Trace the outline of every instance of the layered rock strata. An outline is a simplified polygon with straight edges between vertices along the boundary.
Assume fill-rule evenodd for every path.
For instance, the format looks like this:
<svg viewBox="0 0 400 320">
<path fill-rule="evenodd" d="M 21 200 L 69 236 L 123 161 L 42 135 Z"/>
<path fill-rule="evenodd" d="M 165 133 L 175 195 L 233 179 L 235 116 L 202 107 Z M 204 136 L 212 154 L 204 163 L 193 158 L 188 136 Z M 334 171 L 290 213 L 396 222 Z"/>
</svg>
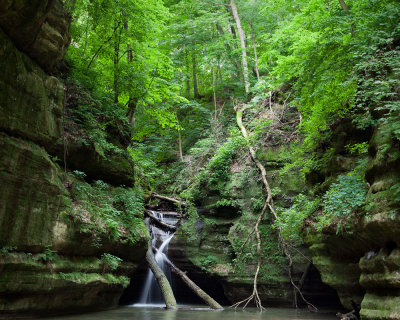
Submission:
<svg viewBox="0 0 400 320">
<path fill-rule="evenodd" d="M 66 173 L 54 162 L 62 157 L 65 146 L 63 142 L 64 84 L 53 73 L 57 64 L 62 61 L 69 43 L 69 17 L 59 0 L 40 1 L 5 1 L 0 4 L 0 121 L 0 310 L 1 317 L 15 318 L 16 314 L 35 315 L 44 315 L 115 307 L 124 288 L 129 282 L 129 278 L 144 255 L 148 236 L 143 225 L 137 225 L 135 242 L 129 241 L 124 237 L 108 237 L 105 233 L 93 241 L 93 234 L 82 229 L 72 214 L 74 207 L 69 182 L 65 179 Z M 106 180 L 117 187 L 121 182 L 132 186 L 132 166 L 124 156 L 115 156 L 117 163 L 124 164 L 119 167 L 97 154 L 92 146 L 75 146 L 70 143 L 69 148 L 90 156 L 81 161 L 82 157 L 72 156 L 68 159 L 68 168 L 84 171 L 90 171 L 91 179 Z M 108 258 L 113 256 L 118 262 L 114 267 Z"/>
</svg>

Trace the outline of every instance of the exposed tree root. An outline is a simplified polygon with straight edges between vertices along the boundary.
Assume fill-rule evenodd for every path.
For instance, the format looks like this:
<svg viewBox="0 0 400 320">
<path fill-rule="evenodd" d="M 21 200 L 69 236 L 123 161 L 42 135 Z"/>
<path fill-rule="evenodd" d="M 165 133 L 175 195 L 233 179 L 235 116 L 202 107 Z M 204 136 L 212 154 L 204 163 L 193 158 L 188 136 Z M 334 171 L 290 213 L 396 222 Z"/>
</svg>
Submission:
<svg viewBox="0 0 400 320">
<path fill-rule="evenodd" d="M 262 262 L 261 255 L 261 242 L 260 235 L 258 229 L 259 226 L 266 211 L 267 207 L 267 202 L 264 206 L 255 226 L 252 233 L 254 232 L 256 233 L 257 243 L 257 256 L 258 260 L 257 267 L 253 282 L 253 291 L 251 295 L 247 298 L 232 305 L 231 307 L 235 308 L 235 309 L 240 306 L 243 305 L 243 309 L 246 308 L 249 303 L 254 300 L 254 302 L 257 308 L 261 310 L 265 309 L 262 305 L 261 299 L 260 298 L 258 292 L 257 286 L 258 276 Z"/>
<path fill-rule="evenodd" d="M 268 182 L 266 170 L 265 168 L 256 157 L 254 148 L 250 145 L 248 145 L 249 152 L 252 160 L 260 171 L 263 184 L 267 192 L 267 198 L 255 226 L 242 245 L 239 252 L 236 264 L 238 262 L 246 244 L 254 232 L 256 233 L 257 245 L 257 256 L 258 260 L 257 267 L 253 282 L 253 292 L 249 297 L 232 305 L 232 307 L 236 308 L 242 304 L 244 309 L 253 299 L 256 305 L 260 310 L 264 310 L 258 293 L 257 286 L 258 276 L 261 265 L 261 241 L 258 228 L 268 208 L 271 213 L 274 222 L 277 218 L 277 216 L 274 207 L 271 189 Z M 304 303 L 306 303 L 311 312 L 319 310 L 312 304 L 306 300 L 299 287 L 294 283 L 292 275 L 292 268 L 293 262 L 292 257 L 287 248 L 291 246 L 287 242 L 281 235 L 279 229 L 277 229 L 279 243 L 280 243 L 284 254 L 289 259 L 289 264 L 288 268 L 290 281 L 293 287 L 302 299 Z M 235 107 L 237 123 L 242 133 L 243 136 L 247 141 L 248 137 L 248 133 L 242 122 L 243 112 L 244 109 L 240 109 L 239 107 Z M 234 271 L 236 268 L 235 264 Z"/>
</svg>

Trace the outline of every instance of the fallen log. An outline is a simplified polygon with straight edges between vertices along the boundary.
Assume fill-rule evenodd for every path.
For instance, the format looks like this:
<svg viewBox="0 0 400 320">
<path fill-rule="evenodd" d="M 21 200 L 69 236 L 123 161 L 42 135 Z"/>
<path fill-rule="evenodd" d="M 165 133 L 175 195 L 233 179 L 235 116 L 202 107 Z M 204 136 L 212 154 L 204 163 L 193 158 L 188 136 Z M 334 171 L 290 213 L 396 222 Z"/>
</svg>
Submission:
<svg viewBox="0 0 400 320">
<path fill-rule="evenodd" d="M 146 208 L 144 211 L 146 215 L 154 221 L 157 225 L 163 229 L 167 229 L 167 230 L 175 232 L 177 228 L 176 226 L 170 225 L 162 221 L 154 216 L 150 210 L 146 210 Z"/>
<path fill-rule="evenodd" d="M 177 310 L 177 304 L 172 289 L 168 280 L 166 276 L 162 270 L 158 265 L 155 259 L 152 248 L 151 240 L 149 240 L 147 253 L 146 254 L 146 259 L 149 264 L 149 266 L 155 277 L 159 285 L 163 295 L 166 305 L 167 309 Z"/>
<path fill-rule="evenodd" d="M 170 266 L 171 270 L 179 276 L 193 292 L 197 295 L 208 305 L 213 309 L 218 310 L 223 310 L 224 308 L 210 296 L 199 287 L 187 276 L 185 272 L 182 271 L 177 267 L 168 259 L 166 259 L 166 263 Z"/>
<path fill-rule="evenodd" d="M 165 196 L 159 195 L 153 192 L 152 194 L 151 192 L 151 197 L 158 198 L 158 199 L 167 201 L 175 203 L 181 206 L 182 207 L 188 207 L 189 205 L 190 204 L 181 201 L 177 199 L 171 197 L 167 197 Z"/>
</svg>

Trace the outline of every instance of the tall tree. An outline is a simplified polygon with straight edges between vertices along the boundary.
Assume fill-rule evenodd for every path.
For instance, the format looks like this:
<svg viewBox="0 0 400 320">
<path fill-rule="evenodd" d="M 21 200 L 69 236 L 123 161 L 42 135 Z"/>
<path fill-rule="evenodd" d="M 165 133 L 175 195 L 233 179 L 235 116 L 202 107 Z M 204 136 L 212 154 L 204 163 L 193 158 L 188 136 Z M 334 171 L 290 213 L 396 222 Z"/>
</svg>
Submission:
<svg viewBox="0 0 400 320">
<path fill-rule="evenodd" d="M 242 27 L 240 17 L 239 17 L 237 8 L 234 0 L 230 0 L 230 5 L 234 19 L 236 23 L 237 28 L 240 41 L 241 48 L 242 54 L 242 64 L 245 89 L 246 94 L 250 93 L 249 92 L 250 85 L 248 71 L 247 54 L 246 50 L 245 37 L 245 33 Z"/>
</svg>

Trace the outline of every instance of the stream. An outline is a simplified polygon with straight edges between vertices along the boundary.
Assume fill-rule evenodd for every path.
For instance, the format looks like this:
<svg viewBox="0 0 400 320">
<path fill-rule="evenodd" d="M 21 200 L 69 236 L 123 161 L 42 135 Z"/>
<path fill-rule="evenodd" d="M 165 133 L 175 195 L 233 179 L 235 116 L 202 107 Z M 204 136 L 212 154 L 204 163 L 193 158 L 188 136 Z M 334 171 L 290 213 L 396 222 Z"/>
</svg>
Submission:
<svg viewBox="0 0 400 320">
<path fill-rule="evenodd" d="M 162 308 L 140 307 L 121 307 L 115 310 L 80 315 L 49 318 L 55 320 L 229 320 L 233 319 L 240 320 L 245 320 L 266 319 L 271 320 L 296 319 L 331 320 L 336 319 L 334 313 L 311 313 L 306 309 L 297 309 L 269 308 L 265 311 L 261 313 L 255 308 L 238 309 L 235 312 L 232 308 L 221 311 L 212 311 L 204 306 L 199 307 L 196 309 L 185 309 L 183 305 L 181 309 L 176 311 L 166 310 Z"/>
</svg>

